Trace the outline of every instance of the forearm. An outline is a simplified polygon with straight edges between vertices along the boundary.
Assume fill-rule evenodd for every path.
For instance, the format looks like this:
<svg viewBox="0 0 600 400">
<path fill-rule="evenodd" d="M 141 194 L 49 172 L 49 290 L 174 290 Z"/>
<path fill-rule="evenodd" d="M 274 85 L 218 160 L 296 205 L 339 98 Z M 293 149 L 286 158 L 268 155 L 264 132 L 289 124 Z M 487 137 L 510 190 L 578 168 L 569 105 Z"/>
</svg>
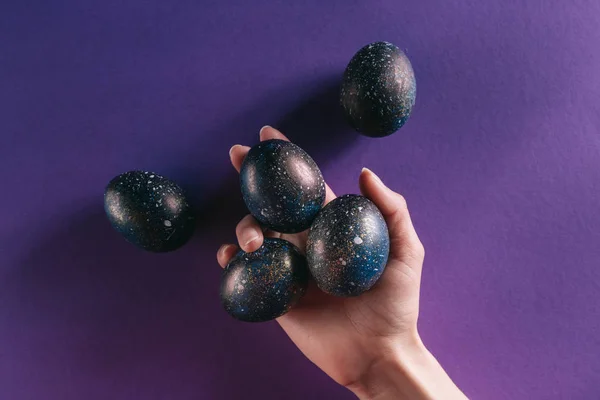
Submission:
<svg viewBox="0 0 600 400">
<path fill-rule="evenodd" d="M 410 346 L 402 346 L 390 352 L 373 363 L 360 381 L 348 387 L 360 400 L 401 400 L 405 399 L 416 400 L 463 400 L 468 399 L 453 382 L 435 358 L 425 347 L 420 340 L 416 339 Z"/>
</svg>

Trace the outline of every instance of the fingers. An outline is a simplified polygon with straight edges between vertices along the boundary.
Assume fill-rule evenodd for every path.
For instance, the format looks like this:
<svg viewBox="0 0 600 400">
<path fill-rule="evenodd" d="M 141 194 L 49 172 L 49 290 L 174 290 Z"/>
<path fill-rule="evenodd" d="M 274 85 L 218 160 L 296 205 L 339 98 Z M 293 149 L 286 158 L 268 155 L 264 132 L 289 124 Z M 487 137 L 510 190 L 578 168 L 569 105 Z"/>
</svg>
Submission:
<svg viewBox="0 0 600 400">
<path fill-rule="evenodd" d="M 326 189 L 326 193 L 325 204 L 326 204 L 330 202 L 336 198 L 336 196 L 332 190 L 326 182 L 325 184 Z"/>
<path fill-rule="evenodd" d="M 247 252 L 252 252 L 257 250 L 262 245 L 263 239 L 263 233 L 259 224 L 251 215 L 246 215 L 238 224 L 236 228 L 236 233 L 241 249 Z M 223 244 L 217 252 L 217 260 L 220 266 L 223 268 L 228 264 L 232 257 L 234 257 L 240 249 L 237 245 L 231 244 Z"/>
<path fill-rule="evenodd" d="M 235 169 L 240 172 L 241 167 L 244 160 L 247 154 L 251 147 L 237 144 L 232 146 L 229 152 L 231 162 Z M 278 130 L 267 125 L 262 128 L 261 129 L 259 134 L 261 142 L 262 141 L 273 139 L 278 139 L 288 141 L 290 140 Z"/>
<path fill-rule="evenodd" d="M 219 264 L 222 268 L 225 268 L 229 262 L 237 253 L 239 249 L 236 245 L 232 244 L 223 244 L 217 253 L 217 260 Z"/>
<path fill-rule="evenodd" d="M 260 139 L 260 141 L 264 141 L 273 139 L 277 139 L 281 140 L 290 141 L 285 135 L 278 130 L 272 127 L 267 125 L 262 128 L 261 129 L 259 133 Z"/>
<path fill-rule="evenodd" d="M 363 194 L 376 204 L 383 215 L 387 223 L 390 235 L 390 256 L 420 271 L 424 255 L 424 249 L 413 226 L 407 206 L 404 197 L 385 186 L 378 176 L 365 167 L 359 178 L 359 185 Z"/>
<path fill-rule="evenodd" d="M 229 152 L 231 162 L 235 169 L 236 169 L 239 173 L 244 159 L 250 149 L 250 147 L 237 144 L 232 146 Z"/>
<path fill-rule="evenodd" d="M 246 252 L 254 252 L 262 245 L 264 236 L 261 227 L 254 217 L 247 215 L 239 222 L 236 228 L 236 234 L 240 247 Z"/>
</svg>

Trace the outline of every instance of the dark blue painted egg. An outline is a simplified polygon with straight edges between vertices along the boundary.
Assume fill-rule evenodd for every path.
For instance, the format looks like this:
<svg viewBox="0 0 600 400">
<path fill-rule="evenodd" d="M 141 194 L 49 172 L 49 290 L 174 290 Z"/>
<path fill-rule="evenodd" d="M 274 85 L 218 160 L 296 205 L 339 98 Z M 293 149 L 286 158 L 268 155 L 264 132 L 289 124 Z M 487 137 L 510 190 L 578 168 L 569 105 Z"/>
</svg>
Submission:
<svg viewBox="0 0 600 400">
<path fill-rule="evenodd" d="M 347 119 L 353 128 L 364 135 L 372 137 L 381 137 L 390 135 L 402 127 L 409 118 L 416 99 L 416 82 L 414 72 L 410 62 L 406 55 L 396 46 L 387 42 L 377 42 L 368 45 L 359 50 L 350 61 L 344 73 L 341 91 L 341 104 Z"/>
<path fill-rule="evenodd" d="M 229 263 L 225 268 L 222 278 L 220 292 L 221 301 L 226 311 L 236 319 L 248 322 L 262 322 L 274 319 L 288 312 L 300 299 L 306 291 L 309 275 L 305 258 L 294 245 L 284 240 L 266 238 L 262 246 L 256 251 L 252 253 L 239 252 Z"/>
<path fill-rule="evenodd" d="M 320 289 L 329 294 L 345 297 L 356 296 L 370 289 L 380 277 L 384 271 L 388 259 L 390 243 L 388 229 L 384 219 L 377 207 L 368 198 L 357 195 L 346 195 L 337 198 L 325 206 L 318 215 L 310 229 L 307 244 L 307 259 L 310 272 Z"/>
<path fill-rule="evenodd" d="M 240 176 L 241 189 L 244 201 L 251 214 L 263 225 L 277 232 L 290 233 L 295 233 L 307 230 L 324 203 L 325 197 L 325 184 L 320 170 L 312 158 L 303 150 L 295 144 L 281 140 L 269 140 L 260 143 L 250 149 L 241 167 Z"/>
<path fill-rule="evenodd" d="M 166 252 L 175 250 L 185 244 L 192 235 L 195 227 L 195 219 L 191 208 L 181 188 L 174 182 L 155 173 L 142 171 L 131 171 L 122 174 L 112 179 L 105 190 L 104 201 L 105 211 L 112 226 L 130 242 L 143 249 L 154 252 Z"/>
</svg>

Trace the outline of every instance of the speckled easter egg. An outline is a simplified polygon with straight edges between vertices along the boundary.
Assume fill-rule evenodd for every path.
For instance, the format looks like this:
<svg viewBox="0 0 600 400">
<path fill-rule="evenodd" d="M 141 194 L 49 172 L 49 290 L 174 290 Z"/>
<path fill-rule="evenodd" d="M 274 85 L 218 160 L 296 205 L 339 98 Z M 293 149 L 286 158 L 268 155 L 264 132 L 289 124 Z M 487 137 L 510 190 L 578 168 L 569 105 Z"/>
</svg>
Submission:
<svg viewBox="0 0 600 400">
<path fill-rule="evenodd" d="M 307 153 L 295 144 L 281 140 L 268 140 L 260 143 L 251 148 L 246 157 L 241 168 L 240 175 L 241 191 L 246 205 L 251 214 L 263 225 L 277 232 L 290 233 L 295 233 L 303 231 L 309 228 L 311 223 L 325 202 L 325 186 L 322 174 L 315 162 Z"/>
<path fill-rule="evenodd" d="M 112 226 L 130 242 L 143 249 L 154 252 L 166 252 L 174 250 L 182 246 L 192 236 L 195 225 L 195 219 L 190 206 L 181 188 L 174 182 L 155 173 L 142 171 L 131 171 L 122 174 L 112 179 L 105 190 L 104 201 L 105 211 Z"/>
<path fill-rule="evenodd" d="M 239 252 L 228 264 L 223 273 L 220 291 L 221 301 L 226 311 L 236 319 L 248 322 L 262 322 L 274 319 L 288 312 L 299 300 L 305 293 L 309 275 L 305 258 L 293 244 L 281 239 L 266 238 L 262 246 L 256 251 L 252 253 Z"/>
<path fill-rule="evenodd" d="M 367 136 L 376 137 L 382 137 L 392 134 L 402 127 L 408 119 L 415 103 L 416 93 L 416 82 L 414 72 L 410 62 L 406 55 L 396 46 L 387 42 L 377 42 L 368 45 L 359 50 L 350 61 L 344 73 L 341 91 L 341 104 L 348 121 L 355 130 Z"/>
<path fill-rule="evenodd" d="M 357 195 L 345 195 L 335 199 L 324 207 L 314 221 L 309 232 L 306 252 L 309 269 L 319 288 L 325 292 L 333 295 L 345 297 L 356 296 L 370 289 L 376 282 L 384 271 L 388 258 L 390 243 L 388 229 L 384 219 L 377 207 L 368 198 Z"/>
</svg>

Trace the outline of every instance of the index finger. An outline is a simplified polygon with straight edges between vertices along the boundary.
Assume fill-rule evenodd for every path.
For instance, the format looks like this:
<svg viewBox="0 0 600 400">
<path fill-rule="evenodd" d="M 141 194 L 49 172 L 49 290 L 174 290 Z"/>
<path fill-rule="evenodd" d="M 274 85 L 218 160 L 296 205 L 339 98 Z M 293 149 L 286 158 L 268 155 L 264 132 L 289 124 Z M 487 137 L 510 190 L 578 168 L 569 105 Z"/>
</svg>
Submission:
<svg viewBox="0 0 600 400">
<path fill-rule="evenodd" d="M 262 127 L 259 133 L 260 141 L 264 141 L 268 140 L 277 139 L 286 141 L 290 141 L 285 135 L 278 130 L 272 127 L 267 125 L 267 126 Z"/>
</svg>

